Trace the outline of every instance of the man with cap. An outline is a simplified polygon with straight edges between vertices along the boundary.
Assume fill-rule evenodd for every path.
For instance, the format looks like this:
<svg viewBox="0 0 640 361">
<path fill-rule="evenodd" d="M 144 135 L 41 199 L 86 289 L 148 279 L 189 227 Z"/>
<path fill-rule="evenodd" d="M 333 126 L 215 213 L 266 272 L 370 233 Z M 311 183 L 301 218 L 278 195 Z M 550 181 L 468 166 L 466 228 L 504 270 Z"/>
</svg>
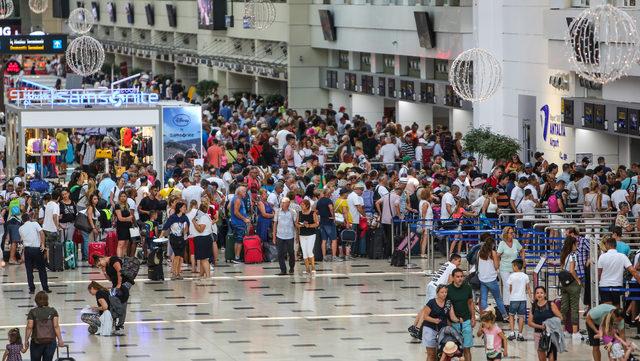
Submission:
<svg viewBox="0 0 640 361">
<path fill-rule="evenodd" d="M 457 178 L 456 178 L 452 184 L 458 186 L 459 190 L 459 194 L 457 195 L 461 198 L 463 198 L 467 199 L 468 197 L 469 191 L 471 187 L 470 186 L 470 182 L 466 172 L 464 171 L 460 171 Z"/>
<path fill-rule="evenodd" d="M 407 177 L 409 168 L 412 168 L 413 162 L 413 158 L 409 156 L 404 156 L 402 159 L 402 163 L 403 163 L 398 173 L 399 177 L 404 178 L 402 177 Z"/>
<path fill-rule="evenodd" d="M 348 195 L 347 200 L 349 211 L 351 215 L 352 225 L 351 223 L 352 229 L 356 232 L 357 238 L 356 237 L 357 243 L 353 245 L 353 249 L 352 252 L 357 252 L 359 248 L 358 246 L 360 242 L 366 242 L 366 237 L 359 237 L 361 231 L 359 228 L 360 217 L 365 217 L 364 206 L 364 201 L 362 195 L 364 191 L 365 186 L 363 182 L 359 182 L 352 186 L 353 191 Z M 346 254 L 348 255 L 351 253 L 347 250 Z M 344 258 L 348 258 L 348 256 Z"/>
<path fill-rule="evenodd" d="M 534 157 L 535 161 L 536 160 L 535 164 L 535 168 L 539 170 L 543 170 L 547 168 L 548 164 L 548 163 L 544 158 L 544 153 L 540 152 L 535 152 Z"/>
<path fill-rule="evenodd" d="M 528 162 L 524 164 L 524 170 L 520 173 L 518 174 L 518 178 L 522 177 L 526 177 L 528 178 L 532 175 L 538 178 L 538 176 L 535 172 L 534 174 L 534 168 L 532 163 Z"/>
<path fill-rule="evenodd" d="M 585 170 L 588 168 L 591 161 L 590 161 L 589 157 L 586 157 L 586 156 L 582 158 L 581 163 L 582 168 Z"/>
</svg>

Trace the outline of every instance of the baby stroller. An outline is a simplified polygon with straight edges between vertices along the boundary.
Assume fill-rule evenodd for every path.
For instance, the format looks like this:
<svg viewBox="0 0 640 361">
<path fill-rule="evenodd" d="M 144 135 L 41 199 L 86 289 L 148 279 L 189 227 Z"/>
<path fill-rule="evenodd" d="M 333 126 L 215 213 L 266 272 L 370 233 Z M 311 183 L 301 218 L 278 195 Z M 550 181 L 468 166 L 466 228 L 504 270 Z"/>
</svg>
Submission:
<svg viewBox="0 0 640 361">
<path fill-rule="evenodd" d="M 460 349 L 462 349 L 463 343 L 463 338 L 461 334 L 456 329 L 451 326 L 445 326 L 438 331 L 437 338 L 437 355 L 436 359 L 439 360 L 441 357 L 445 344 L 450 341 L 454 342 L 458 347 Z"/>
</svg>

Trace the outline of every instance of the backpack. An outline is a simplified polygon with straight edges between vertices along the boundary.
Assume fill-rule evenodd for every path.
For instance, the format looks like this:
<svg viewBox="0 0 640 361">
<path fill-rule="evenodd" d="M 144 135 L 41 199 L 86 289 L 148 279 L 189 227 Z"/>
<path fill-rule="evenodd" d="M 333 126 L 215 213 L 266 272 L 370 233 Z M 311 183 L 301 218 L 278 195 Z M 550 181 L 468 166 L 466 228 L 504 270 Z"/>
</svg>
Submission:
<svg viewBox="0 0 640 361">
<path fill-rule="evenodd" d="M 469 265 L 472 265 L 476 263 L 478 253 L 482 245 L 481 243 L 475 245 L 467 252 L 466 259 Z"/>
<path fill-rule="evenodd" d="M 375 206 L 375 202 L 377 202 L 381 197 L 381 195 L 379 193 L 379 189 L 380 185 L 377 185 L 374 189 L 373 194 L 373 198 L 374 204 Z"/>
<path fill-rule="evenodd" d="M 130 281 L 133 281 L 136 277 L 138 273 L 140 268 L 141 262 L 140 260 L 134 257 L 124 257 L 122 261 L 121 275 Z"/>
<path fill-rule="evenodd" d="M 35 210 L 40 208 L 43 206 L 42 201 L 42 197 L 40 193 L 38 192 L 31 192 L 31 196 L 30 205 L 33 210 Z"/>
<path fill-rule="evenodd" d="M 17 197 L 13 199 L 12 199 L 9 204 L 9 215 L 12 216 L 18 216 L 21 214 L 20 203 L 20 199 L 21 198 Z"/>
<path fill-rule="evenodd" d="M 110 208 L 103 208 L 105 209 L 101 209 L 97 210 L 99 211 L 98 221 L 103 229 L 106 228 L 110 228 L 108 227 L 112 225 L 112 212 Z"/>
<path fill-rule="evenodd" d="M 79 185 L 75 185 L 71 187 L 70 192 L 70 197 L 73 202 L 76 203 L 78 202 L 80 198 L 80 193 L 82 188 L 83 187 Z"/>
<path fill-rule="evenodd" d="M 548 207 L 550 212 L 553 213 L 558 213 L 561 211 L 560 210 L 557 197 L 556 194 L 552 194 L 548 199 Z"/>
<path fill-rule="evenodd" d="M 35 342 L 38 344 L 50 344 L 56 340 L 55 330 L 53 320 L 53 318 L 50 314 L 47 319 L 41 320 L 35 320 Z"/>
</svg>

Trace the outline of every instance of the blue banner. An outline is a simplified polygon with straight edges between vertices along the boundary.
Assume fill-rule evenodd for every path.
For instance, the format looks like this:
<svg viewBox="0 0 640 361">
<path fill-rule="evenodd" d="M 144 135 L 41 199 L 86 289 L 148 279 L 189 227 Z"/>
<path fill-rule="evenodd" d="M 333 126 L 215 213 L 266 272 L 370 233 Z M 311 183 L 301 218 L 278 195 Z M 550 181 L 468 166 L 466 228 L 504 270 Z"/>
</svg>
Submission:
<svg viewBox="0 0 640 361">
<path fill-rule="evenodd" d="M 202 130 L 202 122 L 201 107 L 197 106 L 186 106 L 182 107 L 163 107 L 163 152 L 165 161 L 173 157 L 179 153 L 184 154 L 190 150 L 197 152 L 199 158 L 201 156 Z"/>
</svg>

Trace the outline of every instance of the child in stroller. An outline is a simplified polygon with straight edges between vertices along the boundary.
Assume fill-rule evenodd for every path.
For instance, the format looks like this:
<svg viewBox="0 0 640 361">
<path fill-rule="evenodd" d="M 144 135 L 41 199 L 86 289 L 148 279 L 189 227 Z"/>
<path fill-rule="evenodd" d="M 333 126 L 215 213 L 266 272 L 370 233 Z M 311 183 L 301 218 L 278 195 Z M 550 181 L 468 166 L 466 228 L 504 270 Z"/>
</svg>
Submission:
<svg viewBox="0 0 640 361">
<path fill-rule="evenodd" d="M 450 326 L 447 326 L 440 329 L 437 336 L 437 360 L 442 361 L 463 361 L 464 359 L 462 351 L 463 339 L 461 334 L 457 330 Z"/>
</svg>

